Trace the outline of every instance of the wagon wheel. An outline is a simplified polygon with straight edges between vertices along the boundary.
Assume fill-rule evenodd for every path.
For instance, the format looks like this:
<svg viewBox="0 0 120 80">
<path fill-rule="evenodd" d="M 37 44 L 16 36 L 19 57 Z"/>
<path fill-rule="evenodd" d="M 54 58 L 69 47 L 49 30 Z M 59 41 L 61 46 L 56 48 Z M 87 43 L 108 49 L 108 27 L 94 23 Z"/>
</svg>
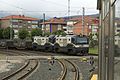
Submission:
<svg viewBox="0 0 120 80">
<path fill-rule="evenodd" d="M 76 53 L 74 45 L 70 44 L 67 45 L 68 54 L 72 54 L 72 55 Z"/>
<path fill-rule="evenodd" d="M 33 50 L 38 50 L 38 45 L 35 43 L 33 43 L 32 46 Z"/>
<path fill-rule="evenodd" d="M 54 49 L 55 54 L 56 53 L 60 52 L 60 48 L 59 44 L 55 44 Z"/>
<path fill-rule="evenodd" d="M 44 50 L 45 52 L 49 52 L 50 51 L 50 47 L 49 44 L 45 44 L 45 49 Z"/>
</svg>

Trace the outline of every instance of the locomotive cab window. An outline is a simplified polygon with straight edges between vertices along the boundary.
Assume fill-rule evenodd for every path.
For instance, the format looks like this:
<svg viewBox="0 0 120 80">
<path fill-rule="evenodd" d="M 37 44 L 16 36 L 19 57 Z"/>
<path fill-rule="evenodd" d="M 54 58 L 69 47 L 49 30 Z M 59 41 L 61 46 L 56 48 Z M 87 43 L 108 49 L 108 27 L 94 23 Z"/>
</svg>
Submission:
<svg viewBox="0 0 120 80">
<path fill-rule="evenodd" d="M 77 37 L 76 39 L 76 43 L 79 44 L 87 44 L 88 42 L 87 38 L 85 37 Z"/>
</svg>

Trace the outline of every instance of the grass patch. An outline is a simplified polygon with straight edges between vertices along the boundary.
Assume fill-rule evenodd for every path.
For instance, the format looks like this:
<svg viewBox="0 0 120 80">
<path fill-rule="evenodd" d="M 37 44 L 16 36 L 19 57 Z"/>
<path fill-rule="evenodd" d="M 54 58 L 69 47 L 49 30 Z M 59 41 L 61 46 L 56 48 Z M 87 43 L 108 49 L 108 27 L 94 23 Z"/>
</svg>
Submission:
<svg viewBox="0 0 120 80">
<path fill-rule="evenodd" d="M 98 54 L 98 47 L 94 47 L 96 48 L 89 48 L 89 54 Z"/>
</svg>

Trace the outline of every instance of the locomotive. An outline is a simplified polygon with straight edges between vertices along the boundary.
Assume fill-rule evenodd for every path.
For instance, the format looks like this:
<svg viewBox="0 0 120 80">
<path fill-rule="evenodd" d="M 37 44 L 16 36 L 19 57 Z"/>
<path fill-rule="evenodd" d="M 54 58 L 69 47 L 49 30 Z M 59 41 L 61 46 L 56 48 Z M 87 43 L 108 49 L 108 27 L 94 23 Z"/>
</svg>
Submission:
<svg viewBox="0 0 120 80">
<path fill-rule="evenodd" d="M 54 52 L 58 53 L 59 52 L 65 52 L 71 54 L 77 54 L 79 53 L 83 55 L 87 55 L 89 50 L 89 41 L 87 37 L 85 36 L 70 35 L 64 36 L 60 36 L 50 35 L 52 36 L 44 37 L 36 36 L 35 35 L 34 40 L 32 44 L 33 45 L 32 48 L 34 49 L 38 49 L 38 50 L 40 49 L 41 50 Z"/>
<path fill-rule="evenodd" d="M 34 50 L 38 50 L 49 51 L 53 52 L 53 48 L 55 41 L 55 35 L 51 35 L 49 36 L 42 37 L 40 36 L 35 36 L 33 39 L 32 47 Z"/>
</svg>

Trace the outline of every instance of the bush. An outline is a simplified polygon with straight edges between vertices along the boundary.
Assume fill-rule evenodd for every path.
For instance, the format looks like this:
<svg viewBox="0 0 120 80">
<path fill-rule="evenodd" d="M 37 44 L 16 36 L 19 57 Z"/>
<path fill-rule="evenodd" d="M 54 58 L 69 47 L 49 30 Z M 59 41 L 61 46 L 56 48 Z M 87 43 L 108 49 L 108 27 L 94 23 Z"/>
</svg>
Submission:
<svg viewBox="0 0 120 80">
<path fill-rule="evenodd" d="M 0 32 L 0 39 L 3 39 L 3 29 L 1 27 Z"/>
<path fill-rule="evenodd" d="M 66 34 L 63 30 L 59 30 L 57 31 L 52 33 L 52 34 L 57 35 L 67 36 L 66 35 Z"/>
<path fill-rule="evenodd" d="M 14 30 L 9 27 L 5 29 L 4 28 L 2 35 L 3 33 L 3 38 L 6 39 L 10 39 L 10 32 L 12 29 L 12 39 L 14 36 Z"/>
<path fill-rule="evenodd" d="M 52 34 L 49 32 L 45 32 L 43 36 L 50 36 Z"/>
<path fill-rule="evenodd" d="M 24 39 L 29 36 L 29 32 L 25 29 L 23 28 L 18 31 L 18 36 L 20 39 Z"/>
<path fill-rule="evenodd" d="M 41 29 L 32 29 L 31 33 L 31 37 L 36 36 L 42 36 L 42 32 L 43 33 Z"/>
<path fill-rule="evenodd" d="M 87 37 L 89 37 L 89 44 L 91 48 L 95 48 L 93 47 L 98 46 L 98 40 L 99 39 L 95 40 L 93 38 L 94 34 L 91 34 Z M 95 34 L 97 37 L 98 38 L 98 36 L 99 35 Z"/>
</svg>

